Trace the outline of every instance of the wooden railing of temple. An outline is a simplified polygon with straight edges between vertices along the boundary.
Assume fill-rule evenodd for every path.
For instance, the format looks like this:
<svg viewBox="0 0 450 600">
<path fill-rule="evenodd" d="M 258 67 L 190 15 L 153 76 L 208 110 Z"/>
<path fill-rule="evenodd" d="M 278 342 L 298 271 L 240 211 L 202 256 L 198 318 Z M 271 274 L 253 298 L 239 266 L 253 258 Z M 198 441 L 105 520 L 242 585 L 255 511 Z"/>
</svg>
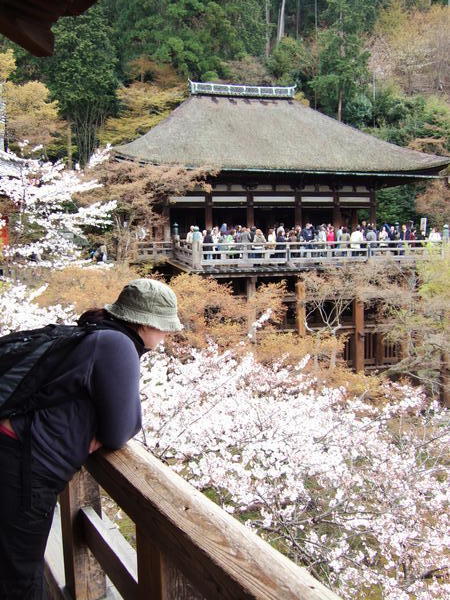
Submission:
<svg viewBox="0 0 450 600">
<path fill-rule="evenodd" d="M 140 242 L 138 250 L 139 260 L 151 260 L 163 256 L 170 257 L 191 270 L 231 269 L 236 268 L 251 270 L 257 267 L 277 267 L 281 270 L 287 267 L 291 270 L 307 268 L 318 265 L 337 265 L 349 262 L 365 262 L 370 259 L 377 260 L 388 259 L 404 263 L 413 262 L 419 257 L 426 257 L 437 252 L 443 252 L 444 244 L 440 242 L 412 241 L 397 241 L 350 243 L 352 242 L 291 242 L 255 244 L 231 243 L 204 244 L 200 242 L 188 243 L 184 240 L 174 242 Z"/>
<path fill-rule="evenodd" d="M 61 588 L 48 561 L 45 574 L 50 599 L 98 600 L 106 595 L 105 574 L 125 600 L 245 600 L 249 599 L 272 600 L 339 600 L 338 596 L 315 579 L 303 568 L 296 565 L 219 507 L 134 441 L 121 450 L 112 452 L 100 450 L 89 458 L 86 471 L 79 472 L 61 496 L 61 523 L 65 573 L 65 589 Z M 99 485 L 136 524 L 136 551 L 129 545 L 114 526 L 101 515 Z"/>
</svg>

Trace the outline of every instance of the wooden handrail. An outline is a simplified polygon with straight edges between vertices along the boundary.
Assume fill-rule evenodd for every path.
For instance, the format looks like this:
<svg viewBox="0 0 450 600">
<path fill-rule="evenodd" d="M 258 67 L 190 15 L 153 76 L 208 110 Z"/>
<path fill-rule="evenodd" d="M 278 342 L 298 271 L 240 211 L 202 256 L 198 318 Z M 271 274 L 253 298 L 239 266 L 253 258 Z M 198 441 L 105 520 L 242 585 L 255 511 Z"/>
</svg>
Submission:
<svg viewBox="0 0 450 600">
<path fill-rule="evenodd" d="M 136 442 L 131 442 L 120 451 L 100 450 L 90 457 L 87 464 L 88 471 L 97 482 L 136 524 L 137 542 L 136 558 L 130 557 L 130 546 L 117 540 L 118 531 L 111 531 L 94 509 L 86 508 L 78 511 L 78 517 L 72 517 L 72 526 L 79 530 L 83 539 L 125 599 L 178 600 L 339 600 L 338 596 L 309 574 L 305 568 L 296 565 L 193 487 Z M 94 597 L 83 593 L 75 599 Z M 184 585 L 179 584 L 180 575 L 185 581 Z M 80 499 L 80 507 L 87 501 Z M 174 580 L 178 581 L 175 592 Z"/>
<path fill-rule="evenodd" d="M 350 262 L 364 262 L 368 260 L 383 260 L 387 257 L 397 262 L 406 263 L 413 261 L 419 256 L 423 257 L 429 255 L 430 250 L 443 252 L 445 243 L 424 241 L 402 241 L 324 242 L 298 242 L 262 243 L 222 242 L 207 244 L 200 242 L 189 243 L 184 240 L 180 240 L 171 247 L 166 246 L 164 251 L 168 257 L 172 256 L 176 261 L 199 271 L 204 268 L 231 267 L 277 266 L 281 268 L 286 265 L 300 269 L 317 264 L 333 264 L 338 265 Z M 151 254 L 152 250 L 150 244 L 146 249 L 147 256 Z M 141 249 L 141 258 L 145 257 L 142 244 Z"/>
</svg>

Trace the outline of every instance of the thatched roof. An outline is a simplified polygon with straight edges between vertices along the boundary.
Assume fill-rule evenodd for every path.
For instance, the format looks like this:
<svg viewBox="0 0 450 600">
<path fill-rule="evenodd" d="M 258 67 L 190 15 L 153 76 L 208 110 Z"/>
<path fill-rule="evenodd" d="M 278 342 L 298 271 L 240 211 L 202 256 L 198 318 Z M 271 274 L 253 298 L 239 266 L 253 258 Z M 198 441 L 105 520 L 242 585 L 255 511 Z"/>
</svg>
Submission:
<svg viewBox="0 0 450 600">
<path fill-rule="evenodd" d="M 132 142 L 115 148 L 117 157 L 155 164 L 180 164 L 190 167 L 213 167 L 225 171 L 269 171 L 389 174 L 402 173 L 435 173 L 449 164 L 450 158 L 421 153 L 385 142 L 326 116 L 291 99 L 277 99 L 243 98 L 208 95 L 193 95 L 172 112 L 169 117 L 153 128 L 148 133 Z"/>
</svg>

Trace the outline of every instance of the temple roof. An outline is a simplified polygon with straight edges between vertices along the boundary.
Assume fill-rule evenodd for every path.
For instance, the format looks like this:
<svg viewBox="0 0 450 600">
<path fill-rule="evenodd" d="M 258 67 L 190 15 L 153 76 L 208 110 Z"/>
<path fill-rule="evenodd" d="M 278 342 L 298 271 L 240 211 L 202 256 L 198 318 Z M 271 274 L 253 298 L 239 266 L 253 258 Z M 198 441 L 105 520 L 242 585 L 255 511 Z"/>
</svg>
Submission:
<svg viewBox="0 0 450 600">
<path fill-rule="evenodd" d="M 227 96 L 222 94 L 193 94 L 160 123 L 143 136 L 130 143 L 115 147 L 116 157 L 154 164 L 179 164 L 189 167 L 211 167 L 224 171 L 361 174 L 381 175 L 414 174 L 433 175 L 450 163 L 450 158 L 423 153 L 391 144 L 337 121 L 290 98 L 264 98 Z"/>
</svg>

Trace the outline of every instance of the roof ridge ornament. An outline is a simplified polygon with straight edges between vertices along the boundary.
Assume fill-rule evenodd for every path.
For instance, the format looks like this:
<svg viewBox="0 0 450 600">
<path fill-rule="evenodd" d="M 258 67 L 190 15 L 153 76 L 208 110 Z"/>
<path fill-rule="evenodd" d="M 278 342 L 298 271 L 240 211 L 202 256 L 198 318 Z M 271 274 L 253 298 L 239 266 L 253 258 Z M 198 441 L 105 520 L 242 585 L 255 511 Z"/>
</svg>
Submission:
<svg viewBox="0 0 450 600">
<path fill-rule="evenodd" d="M 196 82 L 189 80 L 190 89 L 191 95 L 204 95 L 244 97 L 271 98 L 290 98 L 294 97 L 296 86 L 265 86 L 251 85 L 221 84 L 210 82 Z"/>
</svg>

